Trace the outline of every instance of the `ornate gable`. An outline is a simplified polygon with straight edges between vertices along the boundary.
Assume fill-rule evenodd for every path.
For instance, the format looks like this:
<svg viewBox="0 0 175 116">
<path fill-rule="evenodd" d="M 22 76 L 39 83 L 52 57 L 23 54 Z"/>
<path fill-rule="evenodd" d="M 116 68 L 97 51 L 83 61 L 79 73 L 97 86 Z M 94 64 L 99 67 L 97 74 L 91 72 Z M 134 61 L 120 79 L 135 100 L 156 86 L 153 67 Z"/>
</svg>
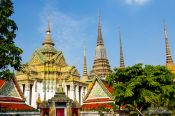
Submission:
<svg viewBox="0 0 175 116">
<path fill-rule="evenodd" d="M 24 97 L 17 82 L 16 82 L 15 78 L 11 79 L 9 81 L 0 79 L 0 105 L 1 115 L 8 115 L 12 114 L 17 115 L 24 115 L 24 112 L 27 116 L 27 114 L 34 115 L 39 114 L 33 107 L 29 106 L 26 103 L 25 105 Z"/>
<path fill-rule="evenodd" d="M 110 90 L 108 86 L 106 86 L 104 82 L 97 77 L 94 77 L 94 79 L 92 83 L 91 84 L 90 89 L 89 89 L 87 94 L 84 99 L 83 103 L 82 107 L 81 105 L 82 110 L 88 111 L 90 110 L 94 111 L 97 110 L 97 112 L 99 108 L 102 109 L 102 108 L 105 109 L 111 109 L 116 110 L 118 107 L 115 103 L 113 98 L 110 92 Z"/>
<path fill-rule="evenodd" d="M 15 85 L 15 82 L 14 84 L 13 80 L 6 81 L 2 80 L 0 80 L 0 83 L 3 82 L 3 84 L 0 89 L 0 96 L 12 97 L 19 98 L 21 97 L 19 92 Z"/>
<path fill-rule="evenodd" d="M 78 71 L 75 66 L 72 66 L 71 70 L 70 71 L 72 75 L 76 76 L 80 76 L 80 73 L 79 75 Z"/>
<path fill-rule="evenodd" d="M 40 64 L 43 63 L 44 59 L 44 56 L 40 53 L 37 51 L 36 50 L 32 56 L 31 60 L 30 60 L 29 64 L 34 65 Z"/>
<path fill-rule="evenodd" d="M 86 96 L 85 97 L 84 101 L 89 100 L 87 99 L 91 99 L 94 98 L 92 99 L 99 98 L 108 98 L 112 100 L 113 99 L 112 95 L 101 80 L 97 77 L 95 77 L 90 87 Z"/>
<path fill-rule="evenodd" d="M 97 82 L 99 81 L 96 81 L 87 99 L 92 98 L 106 97 L 109 97 L 106 92 L 102 89 L 101 85 Z"/>
<path fill-rule="evenodd" d="M 67 66 L 65 59 L 62 52 L 59 51 L 56 55 L 53 56 L 53 60 L 54 59 L 56 64 L 59 64 L 59 66 Z"/>
</svg>

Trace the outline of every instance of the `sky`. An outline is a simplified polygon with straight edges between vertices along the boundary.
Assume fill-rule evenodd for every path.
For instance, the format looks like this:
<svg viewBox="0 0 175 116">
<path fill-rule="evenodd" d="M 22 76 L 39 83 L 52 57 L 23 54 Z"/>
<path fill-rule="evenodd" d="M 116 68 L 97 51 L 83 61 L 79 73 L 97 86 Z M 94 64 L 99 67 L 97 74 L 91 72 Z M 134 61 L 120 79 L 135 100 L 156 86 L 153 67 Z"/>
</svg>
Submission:
<svg viewBox="0 0 175 116">
<path fill-rule="evenodd" d="M 13 0 L 14 4 L 14 13 L 11 18 L 14 19 L 18 27 L 17 35 L 15 41 L 17 46 L 23 49 L 22 60 L 23 63 L 28 62 L 31 58 L 32 55 L 37 48 L 41 48 L 44 39 L 48 21 L 48 17 L 50 17 L 52 38 L 55 43 L 55 49 L 63 51 L 64 56 L 66 61 L 68 65 L 75 65 L 81 75 L 83 71 L 83 53 L 84 47 L 86 47 L 87 53 L 87 65 L 88 73 L 92 68 L 94 56 L 97 38 L 97 32 L 98 16 L 100 13 L 101 20 L 102 34 L 108 57 L 111 68 L 119 67 L 119 57 L 120 53 L 119 46 L 119 27 L 122 34 L 122 39 L 124 58 L 125 62 L 125 66 L 131 66 L 137 63 L 149 64 L 154 65 L 164 65 L 166 57 L 165 56 L 165 42 L 163 28 L 163 19 L 166 22 L 171 52 L 173 58 L 175 58 L 175 12 L 175 0 Z"/>
</svg>

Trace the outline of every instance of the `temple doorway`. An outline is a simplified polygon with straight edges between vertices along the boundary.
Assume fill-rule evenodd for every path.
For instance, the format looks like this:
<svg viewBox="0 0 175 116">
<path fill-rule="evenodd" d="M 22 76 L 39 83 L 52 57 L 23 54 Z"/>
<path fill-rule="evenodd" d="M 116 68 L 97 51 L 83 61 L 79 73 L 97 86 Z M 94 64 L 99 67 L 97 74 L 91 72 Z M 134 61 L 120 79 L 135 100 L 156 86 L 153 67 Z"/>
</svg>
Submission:
<svg viewBox="0 0 175 116">
<path fill-rule="evenodd" d="M 64 108 L 57 108 L 56 111 L 56 116 L 64 116 Z"/>
</svg>

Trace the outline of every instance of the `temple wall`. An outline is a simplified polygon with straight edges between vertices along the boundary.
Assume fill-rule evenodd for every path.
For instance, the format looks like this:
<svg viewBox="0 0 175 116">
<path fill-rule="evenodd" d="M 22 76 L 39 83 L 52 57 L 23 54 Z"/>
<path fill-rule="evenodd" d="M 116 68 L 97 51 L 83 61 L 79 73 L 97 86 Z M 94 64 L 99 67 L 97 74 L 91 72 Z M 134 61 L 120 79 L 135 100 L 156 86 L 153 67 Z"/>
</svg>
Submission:
<svg viewBox="0 0 175 116">
<path fill-rule="evenodd" d="M 80 111 L 80 115 L 83 116 L 100 116 L 99 112 L 97 111 Z M 113 114 L 111 113 L 103 112 L 103 116 L 119 116 L 119 114 Z M 123 116 L 125 116 L 124 114 Z"/>
<path fill-rule="evenodd" d="M 20 84 L 20 89 L 21 87 L 22 93 L 24 91 L 25 102 L 29 105 L 33 106 L 34 108 L 38 107 L 36 105 L 36 101 L 37 101 L 39 94 L 40 96 L 41 101 L 45 100 L 44 99 L 44 82 L 36 81 L 36 80 L 32 83 L 27 83 L 26 81 L 25 85 L 25 89 L 24 87 L 24 84 Z M 80 83 L 76 83 L 70 82 L 72 83 L 67 83 L 64 81 L 63 80 L 62 87 L 63 85 L 63 90 L 68 97 L 73 100 L 74 100 L 75 97 L 74 97 L 76 94 L 76 100 L 82 104 L 83 102 L 83 100 L 87 92 L 87 85 Z M 48 81 L 46 81 L 46 100 L 51 99 L 55 94 L 56 90 L 56 82 Z M 67 85 L 69 86 L 69 90 L 67 94 L 68 87 L 67 89 Z M 32 86 L 32 89 L 29 87 Z M 31 99 L 30 101 L 30 97 L 31 95 Z M 54 82 L 55 84 L 53 84 Z"/>
</svg>

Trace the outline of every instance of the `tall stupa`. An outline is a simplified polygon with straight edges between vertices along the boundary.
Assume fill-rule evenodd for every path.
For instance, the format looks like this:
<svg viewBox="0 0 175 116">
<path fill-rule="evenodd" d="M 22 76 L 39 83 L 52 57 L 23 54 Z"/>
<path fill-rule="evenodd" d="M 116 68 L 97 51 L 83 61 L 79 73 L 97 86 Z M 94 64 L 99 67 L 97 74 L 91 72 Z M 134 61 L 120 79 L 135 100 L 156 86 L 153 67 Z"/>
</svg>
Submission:
<svg viewBox="0 0 175 116">
<path fill-rule="evenodd" d="M 98 18 L 98 32 L 97 43 L 95 51 L 94 61 L 93 63 L 92 70 L 90 72 L 90 79 L 93 79 L 94 76 L 97 76 L 101 78 L 101 79 L 105 79 L 106 76 L 112 72 L 110 68 L 109 62 L 107 57 L 106 48 L 105 48 L 102 36 L 101 28 L 100 19 L 100 15 Z"/>
</svg>

